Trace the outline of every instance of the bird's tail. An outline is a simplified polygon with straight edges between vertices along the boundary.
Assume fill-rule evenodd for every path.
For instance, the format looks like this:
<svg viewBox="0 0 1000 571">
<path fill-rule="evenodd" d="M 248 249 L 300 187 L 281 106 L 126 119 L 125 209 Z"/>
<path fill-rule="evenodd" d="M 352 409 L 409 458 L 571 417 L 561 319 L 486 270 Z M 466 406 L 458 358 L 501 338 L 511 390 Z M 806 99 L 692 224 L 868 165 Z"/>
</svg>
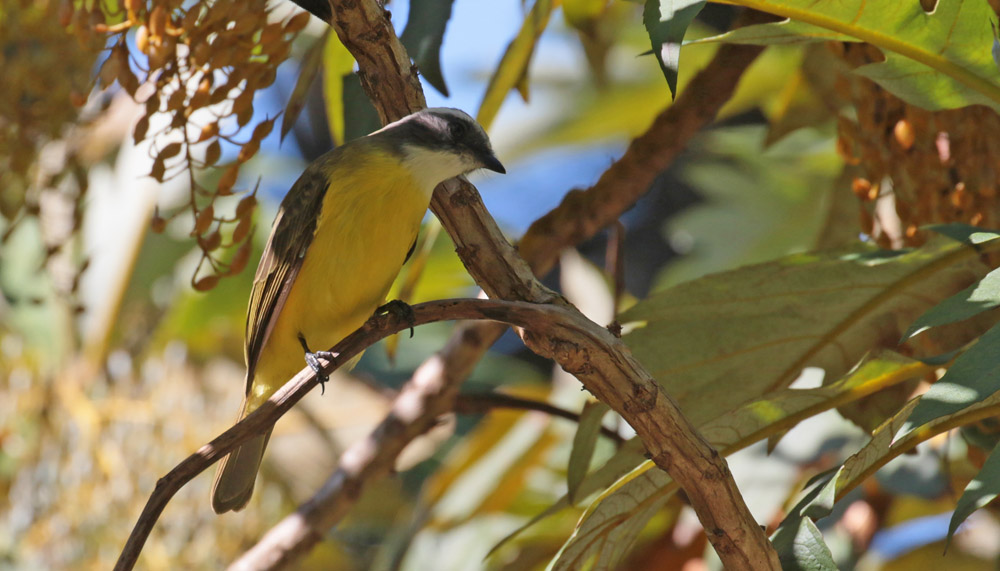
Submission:
<svg viewBox="0 0 1000 571">
<path fill-rule="evenodd" d="M 238 511 L 244 508 L 248 503 L 253 491 L 257 473 L 261 464 L 264 451 L 272 432 L 273 428 L 264 433 L 245 442 L 220 461 L 212 491 L 212 508 L 218 515 L 230 511 Z M 246 400 L 239 418 L 245 417 L 248 413 Z"/>
</svg>

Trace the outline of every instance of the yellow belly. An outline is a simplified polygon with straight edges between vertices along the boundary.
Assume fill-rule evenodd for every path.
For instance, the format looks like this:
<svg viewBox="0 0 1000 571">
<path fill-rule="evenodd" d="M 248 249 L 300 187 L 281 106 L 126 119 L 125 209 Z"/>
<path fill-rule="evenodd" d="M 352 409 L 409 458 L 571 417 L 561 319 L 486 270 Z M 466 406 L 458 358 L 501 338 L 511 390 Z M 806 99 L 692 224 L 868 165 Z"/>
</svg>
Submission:
<svg viewBox="0 0 1000 571">
<path fill-rule="evenodd" d="M 246 413 L 256 408 L 305 365 L 298 335 L 303 334 L 312 351 L 327 350 L 362 325 L 383 302 L 415 239 L 429 203 L 431 189 L 422 189 L 410 174 L 393 157 L 365 158 L 364 174 L 357 171 L 357 157 L 348 155 L 334 167 L 333 181 L 325 196 L 315 235 L 293 286 L 271 333 L 260 353 Z"/>
</svg>

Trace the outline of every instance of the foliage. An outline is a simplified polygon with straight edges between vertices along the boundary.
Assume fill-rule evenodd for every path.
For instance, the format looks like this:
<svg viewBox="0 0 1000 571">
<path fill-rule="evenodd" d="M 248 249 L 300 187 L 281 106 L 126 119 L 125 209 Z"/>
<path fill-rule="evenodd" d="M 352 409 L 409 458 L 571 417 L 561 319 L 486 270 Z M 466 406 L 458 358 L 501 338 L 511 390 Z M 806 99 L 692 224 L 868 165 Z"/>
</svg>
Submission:
<svg viewBox="0 0 1000 571">
<path fill-rule="evenodd" d="M 949 545 L 948 558 L 973 558 L 997 544 L 972 546 L 964 529 L 996 517 L 999 307 L 998 177 L 1000 72 L 994 59 L 996 2 L 958 0 L 924 10 L 921 2 L 693 1 L 534 0 L 508 12 L 503 44 L 463 76 L 450 61 L 449 49 L 483 50 L 494 22 L 462 16 L 468 1 L 410 0 L 396 28 L 436 101 L 479 100 L 475 115 L 491 133 L 514 181 L 484 180 L 486 198 L 519 215 L 509 223 L 517 232 L 558 202 L 583 170 L 600 171 L 672 104 L 680 105 L 693 75 L 729 43 L 769 46 L 748 70 L 713 127 L 702 131 L 634 209 L 620 216 L 626 232 L 602 235 L 561 260 L 558 290 L 591 318 L 621 334 L 635 356 L 744 479 L 768 467 L 769 484 L 749 482 L 743 490 L 787 568 L 846 569 L 872 560 L 891 525 L 954 509 L 930 545 Z M 276 2 L 111 0 L 100 2 L 13 2 L 0 8 L 0 58 L 10 85 L 0 96 L 0 289 L 0 487 L 5 493 L 0 553 L 14 568 L 108 567 L 158 477 L 229 424 L 242 388 L 242 330 L 251 263 L 262 246 L 276 197 L 302 169 L 292 151 L 315 157 L 305 126 L 320 140 L 340 142 L 371 129 L 372 109 L 358 87 L 354 58 L 328 25 Z M 705 558 L 704 533 L 689 521 L 678 485 L 643 454 L 643 445 L 604 403 L 589 401 L 570 375 L 522 358 L 505 339 L 465 384 L 478 400 L 533 410 L 487 410 L 443 423 L 400 457 L 401 477 L 370 483 L 350 515 L 304 563 L 319 568 L 402 568 L 593 569 L 676 567 Z M 356 377 L 339 376 L 278 425 L 257 495 L 246 511 L 222 519 L 207 515 L 207 476 L 194 481 L 167 509 L 139 564 L 151 568 L 214 568 L 229 562 L 323 484 L 342 451 L 385 416 L 395 390 L 434 352 L 459 343 L 439 324 L 368 351 Z M 470 295 L 474 291 L 447 235 L 430 221 L 393 294 L 410 301 Z M 782 20 L 724 30 L 738 14 L 731 5 L 748 6 Z M 944 484 L 923 487 L 897 466 L 913 461 Z M 482 45 L 450 46 L 470 29 L 483 35 Z M 664 152 L 632 146 L 625 153 Z"/>
</svg>

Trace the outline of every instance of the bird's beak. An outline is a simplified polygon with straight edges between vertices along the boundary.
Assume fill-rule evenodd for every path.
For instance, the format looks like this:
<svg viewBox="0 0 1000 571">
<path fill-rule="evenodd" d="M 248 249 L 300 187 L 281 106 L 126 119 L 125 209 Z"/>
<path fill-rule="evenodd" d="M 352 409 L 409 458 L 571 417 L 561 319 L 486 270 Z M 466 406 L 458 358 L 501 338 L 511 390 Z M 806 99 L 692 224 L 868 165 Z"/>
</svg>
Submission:
<svg viewBox="0 0 1000 571">
<path fill-rule="evenodd" d="M 502 174 L 506 174 L 506 169 L 493 153 L 483 153 L 480 158 L 483 168 Z"/>
</svg>

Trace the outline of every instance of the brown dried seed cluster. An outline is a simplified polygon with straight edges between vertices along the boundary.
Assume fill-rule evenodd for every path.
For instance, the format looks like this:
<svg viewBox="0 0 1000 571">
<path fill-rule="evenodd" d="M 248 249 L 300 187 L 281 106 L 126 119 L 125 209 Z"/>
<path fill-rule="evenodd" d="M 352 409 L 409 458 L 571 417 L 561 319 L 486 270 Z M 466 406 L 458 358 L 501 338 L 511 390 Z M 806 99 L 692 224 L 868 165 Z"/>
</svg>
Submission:
<svg viewBox="0 0 1000 571">
<path fill-rule="evenodd" d="M 16 0 L 4 6 L 0 26 L 0 68 L 4 69 L 5 87 L 0 93 L 0 214 L 8 222 L 3 239 L 10 234 L 15 222 L 38 214 L 37 195 L 69 175 L 82 180 L 74 199 L 79 208 L 86 185 L 85 169 L 71 153 L 62 171 L 39 177 L 37 155 L 42 145 L 65 136 L 68 127 L 79 122 L 78 110 L 94 87 L 91 71 L 103 50 L 106 55 L 95 79 L 101 88 L 116 84 L 145 105 L 145 113 L 133 130 L 134 141 L 152 141 L 152 176 L 160 181 L 187 174 L 191 189 L 188 206 L 167 214 L 155 213 L 151 229 L 163 232 L 170 220 L 190 211 L 193 221 L 192 235 L 202 251 L 202 262 L 191 282 L 200 289 L 210 289 L 220 277 L 240 272 L 247 262 L 255 201 L 244 199 L 235 215 L 227 216 L 215 208 L 216 198 L 241 192 L 252 198 L 254 193 L 236 189 L 240 167 L 259 152 L 261 141 L 272 131 L 275 117 L 257 123 L 248 138 L 244 130 L 254 119 L 254 94 L 274 83 L 277 67 L 288 57 L 293 40 L 311 18 L 305 11 L 283 19 L 273 17 L 265 0 L 216 0 L 192 3 L 179 0 L 126 0 L 122 3 Z M 215 166 L 222 157 L 224 142 L 237 148 L 236 160 L 225 166 L 218 186 L 210 188 L 195 179 L 195 170 Z M 134 43 L 126 42 L 126 35 L 134 31 Z M 166 125 L 151 130 L 151 124 Z"/>
<path fill-rule="evenodd" d="M 890 181 L 898 216 L 902 224 L 904 245 L 918 246 L 928 239 L 921 226 L 933 223 L 961 222 L 973 225 L 994 228 L 1000 226 L 1000 203 L 997 198 L 1000 181 L 1000 116 L 988 107 L 976 106 L 953 110 L 932 112 L 908 104 L 867 79 L 855 74 L 846 73 L 839 76 L 836 83 L 837 95 L 856 109 L 857 120 L 840 117 L 838 149 L 848 163 L 858 165 L 864 174 L 853 181 L 852 190 L 861 202 L 861 224 L 863 232 L 872 233 L 877 222 L 873 207 L 874 200 L 885 190 L 883 181 Z M 882 60 L 879 50 L 863 44 L 837 44 L 833 47 L 853 67 Z M 889 246 L 887 236 L 877 237 L 885 248 Z"/>
<path fill-rule="evenodd" d="M 160 181 L 187 173 L 192 190 L 186 207 L 162 217 L 158 211 L 151 228 L 162 232 L 169 220 L 190 211 L 194 220 L 191 233 L 202 251 L 202 258 L 191 284 L 200 291 L 211 289 L 221 277 L 237 273 L 245 267 L 249 253 L 254 204 L 253 192 L 246 195 L 232 218 L 219 213 L 214 206 L 218 197 L 244 192 L 236 188 L 241 166 L 257 154 L 262 140 L 272 131 L 275 118 L 269 118 L 255 125 L 248 139 L 241 134 L 254 118 L 254 95 L 274 82 L 277 66 L 288 57 L 294 37 L 307 25 L 310 16 L 302 11 L 282 21 L 273 17 L 265 0 L 219 0 L 192 4 L 174 0 L 130 0 L 125 3 L 128 26 L 118 33 L 120 37 L 98 74 L 103 87 L 116 82 L 133 97 L 144 98 L 145 114 L 138 122 L 133 133 L 135 141 L 152 140 L 155 147 L 151 176 Z M 238 148 L 236 160 L 226 166 L 214 189 L 203 186 L 194 176 L 195 169 L 216 166 L 222 155 L 224 141 Z M 158 115 L 168 117 L 169 126 L 150 133 L 151 119 Z M 128 29 L 135 29 L 135 46 L 141 54 L 131 53 L 124 36 Z M 218 254 L 236 248 L 228 262 Z M 153 86 L 151 95 L 144 96 L 143 82 Z M 145 59 L 146 69 L 138 64 Z"/>
</svg>

